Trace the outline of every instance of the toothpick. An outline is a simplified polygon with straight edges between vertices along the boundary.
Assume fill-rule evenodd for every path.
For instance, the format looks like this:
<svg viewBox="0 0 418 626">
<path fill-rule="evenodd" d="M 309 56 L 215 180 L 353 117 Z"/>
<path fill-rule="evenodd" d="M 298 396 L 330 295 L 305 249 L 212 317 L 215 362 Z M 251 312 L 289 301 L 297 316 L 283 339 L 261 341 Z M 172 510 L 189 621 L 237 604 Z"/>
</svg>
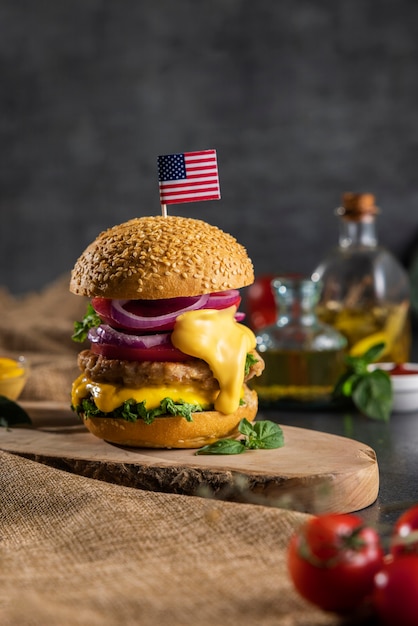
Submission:
<svg viewBox="0 0 418 626">
<path fill-rule="evenodd" d="M 162 214 L 163 217 L 167 217 L 167 208 L 166 204 L 161 204 L 161 208 Z"/>
</svg>

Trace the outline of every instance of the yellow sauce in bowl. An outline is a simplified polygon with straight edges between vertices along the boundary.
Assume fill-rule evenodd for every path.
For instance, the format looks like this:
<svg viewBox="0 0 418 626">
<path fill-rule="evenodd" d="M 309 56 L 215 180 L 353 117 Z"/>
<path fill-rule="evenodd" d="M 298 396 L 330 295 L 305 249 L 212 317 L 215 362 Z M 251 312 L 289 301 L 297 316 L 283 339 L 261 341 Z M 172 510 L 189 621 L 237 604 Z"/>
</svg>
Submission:
<svg viewBox="0 0 418 626">
<path fill-rule="evenodd" d="M 27 379 L 27 366 L 23 357 L 16 360 L 11 358 L 4 357 L 0 357 L 0 395 L 6 397 L 11 400 L 16 400 L 20 395 L 23 389 Z"/>
</svg>

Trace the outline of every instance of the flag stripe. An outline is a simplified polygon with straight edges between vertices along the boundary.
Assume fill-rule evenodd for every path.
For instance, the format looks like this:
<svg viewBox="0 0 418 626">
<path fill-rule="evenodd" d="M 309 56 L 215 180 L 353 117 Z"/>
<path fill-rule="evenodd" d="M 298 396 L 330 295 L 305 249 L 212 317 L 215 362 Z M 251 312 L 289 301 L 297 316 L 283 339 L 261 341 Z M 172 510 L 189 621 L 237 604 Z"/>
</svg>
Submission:
<svg viewBox="0 0 418 626">
<path fill-rule="evenodd" d="M 176 202 L 183 202 L 188 199 L 191 202 L 196 199 L 197 200 L 201 200 L 205 198 L 213 200 L 218 200 L 218 193 L 209 194 L 207 191 L 203 191 L 199 193 L 194 192 L 192 193 L 185 193 L 174 195 L 169 194 L 165 195 L 165 204 L 170 204 L 170 199 L 172 205 Z"/>
<path fill-rule="evenodd" d="M 198 168 L 200 169 L 192 170 L 189 175 L 188 173 L 188 178 L 201 176 L 206 174 L 211 177 L 215 179 L 217 179 L 217 172 L 207 168 Z"/>
<path fill-rule="evenodd" d="M 192 152 L 184 153 L 185 158 L 188 159 L 196 159 L 204 157 L 205 158 L 211 158 L 216 159 L 216 151 L 214 150 L 206 150 L 204 151 L 196 151 Z"/>
<path fill-rule="evenodd" d="M 203 167 L 208 167 L 213 169 L 217 169 L 216 166 L 216 162 L 213 162 L 205 160 L 201 160 L 197 161 L 193 161 L 191 162 L 185 161 L 186 169 L 191 170 L 191 169 L 195 169 Z"/>
<path fill-rule="evenodd" d="M 205 186 L 198 186 L 197 188 L 195 187 L 191 188 L 187 187 L 182 187 L 172 188 L 165 191 L 165 196 L 174 196 L 184 194 L 191 194 L 195 193 L 197 194 L 201 194 L 205 192 L 209 193 L 210 195 L 214 194 L 219 193 L 219 189 L 217 187 L 213 186 L 209 188 Z"/>
<path fill-rule="evenodd" d="M 165 196 L 173 196 L 184 193 L 201 193 L 202 191 L 206 191 L 211 194 L 219 193 L 219 189 L 215 186 L 210 187 L 204 186 L 197 186 L 199 187 L 187 188 L 183 187 L 173 188 L 163 191 Z"/>
<path fill-rule="evenodd" d="M 184 193 L 198 193 L 203 190 L 209 193 L 219 193 L 219 187 L 215 185 L 207 186 L 209 185 L 198 185 L 191 188 L 187 187 L 175 187 L 165 190 L 165 196 L 172 196 Z"/>
<path fill-rule="evenodd" d="M 217 162 L 215 150 L 208 150 L 162 156 L 158 157 L 160 200 L 162 204 L 199 200 L 220 199 L 220 193 Z"/>
<path fill-rule="evenodd" d="M 189 159 L 189 158 L 185 156 L 184 159 L 186 164 L 189 166 L 197 165 L 201 163 L 205 163 L 209 164 L 216 165 L 217 162 L 216 157 L 207 158 L 203 158 L 199 157 L 200 158 Z"/>
<path fill-rule="evenodd" d="M 190 181 L 178 180 L 173 180 L 164 182 L 159 184 L 164 188 L 169 188 L 173 186 L 186 186 L 186 187 L 195 185 L 201 183 L 215 184 L 218 185 L 218 181 L 216 177 L 206 176 L 195 176 Z"/>
</svg>

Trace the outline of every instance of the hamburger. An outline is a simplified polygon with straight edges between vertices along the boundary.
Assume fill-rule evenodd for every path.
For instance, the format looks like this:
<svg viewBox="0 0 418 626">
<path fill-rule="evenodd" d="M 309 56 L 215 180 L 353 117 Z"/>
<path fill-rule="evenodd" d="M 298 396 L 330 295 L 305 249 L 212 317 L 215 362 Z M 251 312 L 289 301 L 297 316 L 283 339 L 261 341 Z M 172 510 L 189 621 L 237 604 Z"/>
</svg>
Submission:
<svg viewBox="0 0 418 626">
<path fill-rule="evenodd" d="M 244 247 L 232 236 L 201 220 L 176 216 L 154 216 L 133 219 L 102 232 L 85 250 L 77 260 L 71 274 L 70 292 L 90 299 L 88 311 L 81 325 L 88 330 L 89 347 L 78 354 L 79 375 L 72 385 L 72 408 L 83 420 L 88 430 L 96 436 L 109 442 L 128 446 L 162 448 L 198 448 L 222 438 L 236 435 L 239 422 L 244 418 L 252 421 L 258 412 L 257 394 L 246 385 L 246 381 L 263 372 L 264 362 L 255 350 L 256 340 L 252 331 L 241 322 L 244 316 L 239 310 L 241 299 L 239 289 L 252 283 L 254 279 L 253 266 Z"/>
</svg>

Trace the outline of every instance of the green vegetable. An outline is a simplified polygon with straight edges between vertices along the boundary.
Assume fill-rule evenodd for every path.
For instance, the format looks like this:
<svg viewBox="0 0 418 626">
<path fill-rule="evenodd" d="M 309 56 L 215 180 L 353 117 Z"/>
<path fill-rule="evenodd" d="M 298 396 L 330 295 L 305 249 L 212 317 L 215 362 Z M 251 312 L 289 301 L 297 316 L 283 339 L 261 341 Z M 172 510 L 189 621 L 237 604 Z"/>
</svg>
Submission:
<svg viewBox="0 0 418 626">
<path fill-rule="evenodd" d="M 112 411 L 111 416 L 133 422 L 142 419 L 145 423 L 150 424 L 158 417 L 164 415 L 182 416 L 188 421 L 192 421 L 192 413 L 204 410 L 202 406 L 197 404 L 191 404 L 181 401 L 175 402 L 170 398 L 164 398 L 156 408 L 150 410 L 146 410 L 145 401 L 138 403 L 133 399 L 125 401 L 121 406 Z M 91 416 L 107 418 L 109 414 L 99 410 L 91 398 L 84 398 L 79 406 L 72 407 L 77 414 L 86 418 Z"/>
<path fill-rule="evenodd" d="M 0 427 L 10 428 L 10 427 L 22 425 L 31 425 L 32 423 L 30 418 L 20 405 L 4 396 L 0 396 Z"/>
<path fill-rule="evenodd" d="M 376 360 L 383 351 L 385 344 L 380 343 L 373 346 L 362 355 L 358 357 L 346 356 L 347 370 L 338 381 L 333 392 L 333 399 L 339 402 L 351 402 L 360 412 L 369 417 L 377 420 L 388 421 L 392 408 L 392 388 L 390 376 L 386 371 L 380 369 L 370 370 L 368 366 Z"/>
<path fill-rule="evenodd" d="M 202 406 L 197 404 L 190 404 L 180 400 L 178 402 L 174 402 L 171 398 L 164 398 L 160 403 L 160 407 L 150 411 L 154 418 L 161 415 L 165 415 L 169 414 L 175 416 L 181 416 L 185 418 L 189 422 L 193 421 L 192 417 L 192 413 L 199 412 L 203 410 Z"/>
<path fill-rule="evenodd" d="M 205 446 L 196 451 L 194 455 L 231 455 L 243 453 L 247 450 L 246 446 L 241 441 L 232 439 L 221 439 L 213 443 Z"/>
<path fill-rule="evenodd" d="M 245 368 L 245 373 L 246 377 L 248 375 L 252 365 L 253 365 L 258 362 L 258 359 L 251 353 L 247 353 L 246 357 Z"/>
<path fill-rule="evenodd" d="M 195 452 L 196 455 L 236 454 L 239 454 L 247 450 L 256 449 L 273 449 L 282 447 L 284 443 L 283 431 L 279 425 L 268 420 L 256 422 L 252 425 L 245 417 L 239 424 L 238 429 L 241 434 L 244 435 L 244 439 L 237 440 L 235 439 L 222 439 L 212 444 L 208 444 Z"/>
<path fill-rule="evenodd" d="M 101 319 L 94 310 L 94 309 L 90 302 L 87 306 L 86 313 L 81 321 L 74 322 L 74 332 L 71 338 L 73 341 L 81 343 L 87 339 L 87 335 L 90 328 L 96 327 L 101 324 Z"/>
</svg>

